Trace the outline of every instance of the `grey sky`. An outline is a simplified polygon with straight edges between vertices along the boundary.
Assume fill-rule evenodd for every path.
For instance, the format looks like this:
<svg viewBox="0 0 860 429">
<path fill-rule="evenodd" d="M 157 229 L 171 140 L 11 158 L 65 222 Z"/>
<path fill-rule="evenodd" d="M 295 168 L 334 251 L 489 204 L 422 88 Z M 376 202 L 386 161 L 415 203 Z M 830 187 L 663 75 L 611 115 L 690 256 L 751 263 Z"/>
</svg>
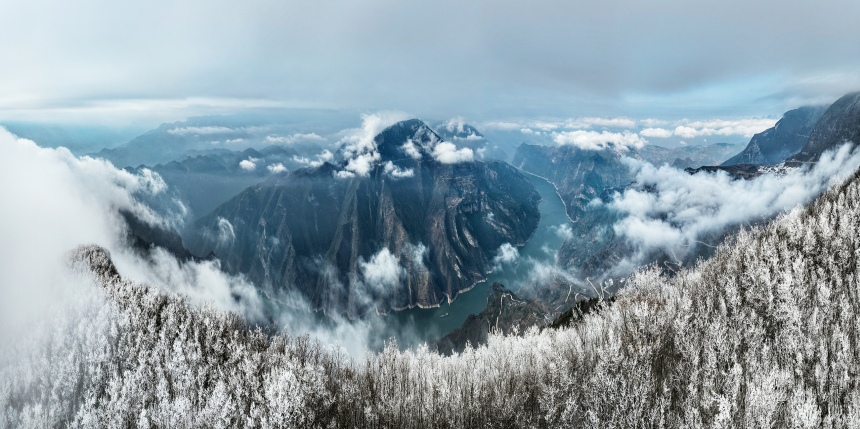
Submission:
<svg viewBox="0 0 860 429">
<path fill-rule="evenodd" d="M 315 2 L 284 1 L 156 0 L 145 2 L 31 0 L 0 2 L 0 119 L 55 118 L 98 120 L 112 116 L 157 115 L 180 117 L 244 107 L 320 107 L 356 109 L 398 109 L 426 117 L 464 116 L 480 120 L 511 117 L 568 117 L 588 115 L 678 118 L 774 115 L 803 103 L 832 101 L 843 93 L 860 88 L 860 2 L 853 0 L 822 1 L 605 1 L 436 1 L 432 2 L 323 0 Z"/>
</svg>

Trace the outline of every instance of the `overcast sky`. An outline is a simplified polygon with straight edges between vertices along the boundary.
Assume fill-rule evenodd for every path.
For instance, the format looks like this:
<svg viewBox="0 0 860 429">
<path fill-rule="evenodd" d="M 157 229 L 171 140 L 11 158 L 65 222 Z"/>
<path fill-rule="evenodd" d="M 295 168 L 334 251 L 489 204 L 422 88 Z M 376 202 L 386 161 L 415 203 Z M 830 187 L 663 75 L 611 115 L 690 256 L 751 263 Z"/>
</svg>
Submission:
<svg viewBox="0 0 860 429">
<path fill-rule="evenodd" d="M 0 3 L 0 119 L 63 119 L 97 121 L 133 116 L 178 120 L 185 116 L 250 107 L 316 107 L 365 110 L 394 109 L 425 117 L 444 118 L 461 115 L 474 120 L 553 117 L 616 116 L 669 119 L 768 116 L 805 103 L 830 102 L 847 91 L 860 89 L 860 2 L 855 0 L 813 1 L 552 1 L 548 0 L 464 2 L 443 0 L 430 2 L 359 0 L 282 1 L 156 0 L 143 2 L 31 0 Z"/>
</svg>

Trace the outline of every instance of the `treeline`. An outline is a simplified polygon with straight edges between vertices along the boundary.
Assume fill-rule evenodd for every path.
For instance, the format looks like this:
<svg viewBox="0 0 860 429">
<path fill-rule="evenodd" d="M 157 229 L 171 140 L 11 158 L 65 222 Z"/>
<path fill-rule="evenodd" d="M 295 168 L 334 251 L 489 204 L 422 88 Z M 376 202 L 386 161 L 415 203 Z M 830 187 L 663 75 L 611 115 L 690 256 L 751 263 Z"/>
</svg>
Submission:
<svg viewBox="0 0 860 429">
<path fill-rule="evenodd" d="M 305 339 L 247 329 L 237 316 L 191 307 L 180 298 L 121 280 L 112 269 L 107 254 L 95 247 L 79 249 L 75 258 L 94 267 L 109 299 L 46 327 L 49 338 L 38 347 L 21 347 L 32 359 L 6 359 L 0 375 L 0 427 L 14 427 L 596 427 L 860 427 L 860 268 L 860 178 L 856 175 L 806 207 L 784 215 L 768 225 L 741 232 L 710 259 L 667 279 L 654 268 L 634 274 L 613 304 L 587 314 L 573 326 L 508 336 L 491 336 L 488 345 L 446 358 L 423 348 L 401 351 L 393 344 L 363 359 L 350 358 Z"/>
</svg>

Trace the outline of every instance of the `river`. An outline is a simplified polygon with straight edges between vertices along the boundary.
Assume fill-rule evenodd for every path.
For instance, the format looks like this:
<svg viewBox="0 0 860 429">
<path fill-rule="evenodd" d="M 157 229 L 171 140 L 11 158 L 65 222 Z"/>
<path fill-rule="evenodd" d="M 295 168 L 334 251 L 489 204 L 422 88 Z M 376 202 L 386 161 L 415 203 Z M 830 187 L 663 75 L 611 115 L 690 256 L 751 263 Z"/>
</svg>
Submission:
<svg viewBox="0 0 860 429">
<path fill-rule="evenodd" d="M 542 198 L 539 204 L 541 218 L 534 234 L 523 247 L 518 248 L 519 257 L 514 263 L 505 265 L 489 274 L 486 281 L 478 284 L 467 292 L 462 293 L 451 304 L 443 303 L 440 307 L 427 309 L 415 308 L 394 313 L 382 317 L 401 347 L 406 347 L 437 339 L 460 327 L 470 314 L 480 313 L 486 306 L 487 294 L 491 284 L 497 281 L 513 291 L 518 290 L 529 277 L 537 263 L 546 264 L 554 264 L 555 254 L 564 241 L 558 229 L 571 223 L 566 213 L 564 205 L 553 186 L 545 179 L 523 172 L 531 181 Z"/>
</svg>

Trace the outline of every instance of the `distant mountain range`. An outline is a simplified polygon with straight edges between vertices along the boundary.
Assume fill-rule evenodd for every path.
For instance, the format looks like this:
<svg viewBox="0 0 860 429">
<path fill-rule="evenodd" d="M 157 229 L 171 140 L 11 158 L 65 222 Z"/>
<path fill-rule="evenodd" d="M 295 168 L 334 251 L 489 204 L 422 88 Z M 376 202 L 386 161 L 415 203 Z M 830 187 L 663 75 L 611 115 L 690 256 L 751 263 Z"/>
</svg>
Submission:
<svg viewBox="0 0 860 429">
<path fill-rule="evenodd" d="M 175 191 L 182 202 L 187 204 L 193 218 L 203 216 L 247 188 L 263 181 L 273 175 L 283 175 L 292 170 L 305 167 L 310 161 L 293 148 L 273 145 L 259 150 L 251 148 L 240 151 L 233 151 L 222 149 L 191 152 L 196 154 L 183 159 L 149 167 L 143 166 L 129 170 L 136 171 L 147 168 L 158 173 L 164 180 L 171 191 Z"/>
<path fill-rule="evenodd" d="M 325 127 L 311 120 L 307 123 L 297 122 L 297 118 L 248 115 L 234 115 L 232 116 L 207 116 L 190 118 L 184 121 L 163 124 L 156 128 L 142 134 L 119 146 L 104 149 L 91 155 L 109 160 L 118 168 L 163 164 L 214 149 L 241 150 L 250 147 L 261 148 L 275 144 L 286 145 L 295 150 L 302 156 L 311 157 L 323 151 L 320 145 L 326 143 L 325 137 L 313 131 L 327 130 L 331 133 L 340 129 L 334 126 Z M 325 118 L 331 117 L 334 122 L 339 115 L 330 114 L 320 114 Z"/>
</svg>

